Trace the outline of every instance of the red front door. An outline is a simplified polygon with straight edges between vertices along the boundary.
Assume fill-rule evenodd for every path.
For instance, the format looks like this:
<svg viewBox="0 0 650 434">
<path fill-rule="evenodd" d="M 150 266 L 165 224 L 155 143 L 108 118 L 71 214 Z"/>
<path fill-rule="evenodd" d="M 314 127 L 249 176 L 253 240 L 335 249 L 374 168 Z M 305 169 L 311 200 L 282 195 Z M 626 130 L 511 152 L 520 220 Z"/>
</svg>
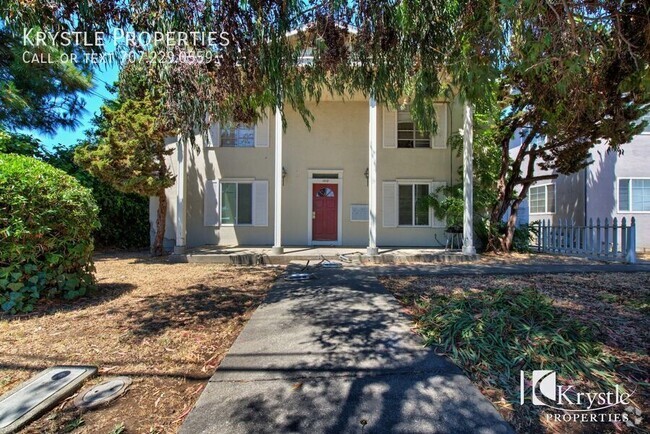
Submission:
<svg viewBox="0 0 650 434">
<path fill-rule="evenodd" d="M 312 241 L 337 241 L 338 225 L 338 185 L 334 184 L 313 184 L 312 225 Z"/>
</svg>

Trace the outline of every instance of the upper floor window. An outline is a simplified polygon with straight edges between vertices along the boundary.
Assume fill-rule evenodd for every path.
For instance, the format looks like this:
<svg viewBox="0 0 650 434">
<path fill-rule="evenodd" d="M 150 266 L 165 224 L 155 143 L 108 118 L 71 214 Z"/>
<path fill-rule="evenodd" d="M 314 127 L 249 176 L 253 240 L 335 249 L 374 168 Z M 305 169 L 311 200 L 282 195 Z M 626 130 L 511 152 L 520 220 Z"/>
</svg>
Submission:
<svg viewBox="0 0 650 434">
<path fill-rule="evenodd" d="M 222 147 L 255 147 L 255 130 L 254 125 L 241 123 L 222 124 L 220 131 L 220 143 Z"/>
<path fill-rule="evenodd" d="M 634 212 L 645 211 L 650 211 L 650 179 L 618 179 L 618 209 L 623 212 L 630 211 Z"/>
<path fill-rule="evenodd" d="M 429 193 L 429 184 L 417 184 L 398 184 L 398 224 L 401 226 L 429 226 L 429 206 L 425 200 Z"/>
<path fill-rule="evenodd" d="M 418 130 L 412 118 L 408 105 L 402 110 L 398 110 L 397 115 L 397 137 L 398 141 L 397 146 L 399 148 L 431 148 L 431 135 L 430 131 L 424 131 Z"/>
<path fill-rule="evenodd" d="M 536 214 L 555 213 L 555 184 L 545 184 L 547 185 L 542 185 L 530 187 L 529 194 L 529 204 L 530 214 Z"/>
<path fill-rule="evenodd" d="M 307 65 L 312 65 L 314 62 L 314 55 L 313 48 L 311 47 L 306 47 L 302 52 L 298 60 L 298 64 L 302 66 Z"/>
</svg>

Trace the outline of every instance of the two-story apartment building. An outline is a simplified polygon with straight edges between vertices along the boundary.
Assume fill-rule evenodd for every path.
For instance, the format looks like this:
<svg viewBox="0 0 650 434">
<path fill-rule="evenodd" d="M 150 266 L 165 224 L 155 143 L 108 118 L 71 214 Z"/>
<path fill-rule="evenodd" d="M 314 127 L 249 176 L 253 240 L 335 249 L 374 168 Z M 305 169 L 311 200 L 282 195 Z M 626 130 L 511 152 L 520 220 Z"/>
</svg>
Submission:
<svg viewBox="0 0 650 434">
<path fill-rule="evenodd" d="M 185 248 L 206 245 L 233 246 L 272 246 L 280 253 L 283 246 L 300 245 L 368 246 L 368 253 L 375 253 L 378 246 L 440 246 L 444 239 L 445 223 L 436 219 L 430 208 L 420 206 L 421 199 L 442 185 L 459 182 L 457 171 L 462 161 L 446 144 L 450 133 L 463 128 L 464 118 L 469 122 L 465 129 L 471 133 L 471 108 L 459 100 L 440 100 L 436 106 L 438 129 L 435 134 L 417 129 L 406 106 L 396 111 L 360 94 L 343 97 L 330 97 L 308 106 L 315 118 L 309 129 L 296 111 L 286 110 L 287 129 L 282 131 L 280 114 L 269 111 L 266 118 L 256 125 L 236 124 L 212 125 L 207 138 L 197 136 L 198 150 L 188 149 L 188 145 L 170 139 L 169 144 L 174 150 L 168 161 L 177 179 L 176 184 L 167 190 L 169 206 L 165 237 L 166 245 L 181 253 Z M 151 222 L 155 221 L 157 201 L 151 200 Z M 465 244 L 472 249 L 471 239 Z"/>
</svg>

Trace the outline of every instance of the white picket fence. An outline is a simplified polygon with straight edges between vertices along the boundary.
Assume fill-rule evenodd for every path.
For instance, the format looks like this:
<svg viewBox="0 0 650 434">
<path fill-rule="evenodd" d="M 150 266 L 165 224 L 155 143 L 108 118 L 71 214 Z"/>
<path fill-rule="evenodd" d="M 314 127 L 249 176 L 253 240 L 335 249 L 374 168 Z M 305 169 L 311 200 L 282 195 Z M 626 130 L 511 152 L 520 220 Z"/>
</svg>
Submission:
<svg viewBox="0 0 650 434">
<path fill-rule="evenodd" d="M 606 217 L 602 226 L 600 218 L 596 219 L 596 225 L 591 218 L 587 226 L 578 226 L 565 222 L 558 225 L 552 225 L 550 220 L 538 222 L 537 248 L 539 252 L 567 254 L 604 259 L 622 260 L 628 263 L 636 263 L 636 231 L 635 218 L 632 217 L 628 226 L 625 217 L 619 223 L 616 217 L 611 222 Z"/>
</svg>

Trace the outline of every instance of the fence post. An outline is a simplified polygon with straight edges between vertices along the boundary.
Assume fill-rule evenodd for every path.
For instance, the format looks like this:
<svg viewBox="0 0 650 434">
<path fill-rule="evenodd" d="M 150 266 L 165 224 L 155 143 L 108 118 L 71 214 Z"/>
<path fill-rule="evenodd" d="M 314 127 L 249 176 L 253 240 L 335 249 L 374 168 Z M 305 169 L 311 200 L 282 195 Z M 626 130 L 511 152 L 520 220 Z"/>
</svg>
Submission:
<svg viewBox="0 0 650 434">
<path fill-rule="evenodd" d="M 539 220 L 538 223 L 538 229 L 537 242 L 538 252 L 542 252 L 543 229 L 543 220 Z"/>
<path fill-rule="evenodd" d="M 626 262 L 632 264 L 636 263 L 636 251 L 635 253 L 636 245 L 636 233 L 635 218 L 632 216 L 629 231 L 628 249 L 626 257 Z"/>
<path fill-rule="evenodd" d="M 605 218 L 604 225 L 604 254 L 605 256 L 609 256 L 609 223 L 608 218 Z"/>
<path fill-rule="evenodd" d="M 628 239 L 626 227 L 626 219 L 624 216 L 621 221 L 621 250 L 623 258 L 626 258 L 628 250 L 627 249 L 627 245 Z"/>
<path fill-rule="evenodd" d="M 612 234 L 613 236 L 613 255 L 614 257 L 618 256 L 618 228 L 617 219 L 616 216 L 613 220 Z"/>
<path fill-rule="evenodd" d="M 587 239 L 588 251 L 587 249 L 588 254 L 593 255 L 594 253 L 594 247 L 593 226 L 593 220 L 591 217 L 589 220 L 588 235 Z"/>
<path fill-rule="evenodd" d="M 598 253 L 599 257 L 602 251 L 601 236 L 601 227 L 600 218 L 597 218 L 596 225 L 596 244 L 597 244 L 596 249 L 597 255 Z"/>
</svg>

